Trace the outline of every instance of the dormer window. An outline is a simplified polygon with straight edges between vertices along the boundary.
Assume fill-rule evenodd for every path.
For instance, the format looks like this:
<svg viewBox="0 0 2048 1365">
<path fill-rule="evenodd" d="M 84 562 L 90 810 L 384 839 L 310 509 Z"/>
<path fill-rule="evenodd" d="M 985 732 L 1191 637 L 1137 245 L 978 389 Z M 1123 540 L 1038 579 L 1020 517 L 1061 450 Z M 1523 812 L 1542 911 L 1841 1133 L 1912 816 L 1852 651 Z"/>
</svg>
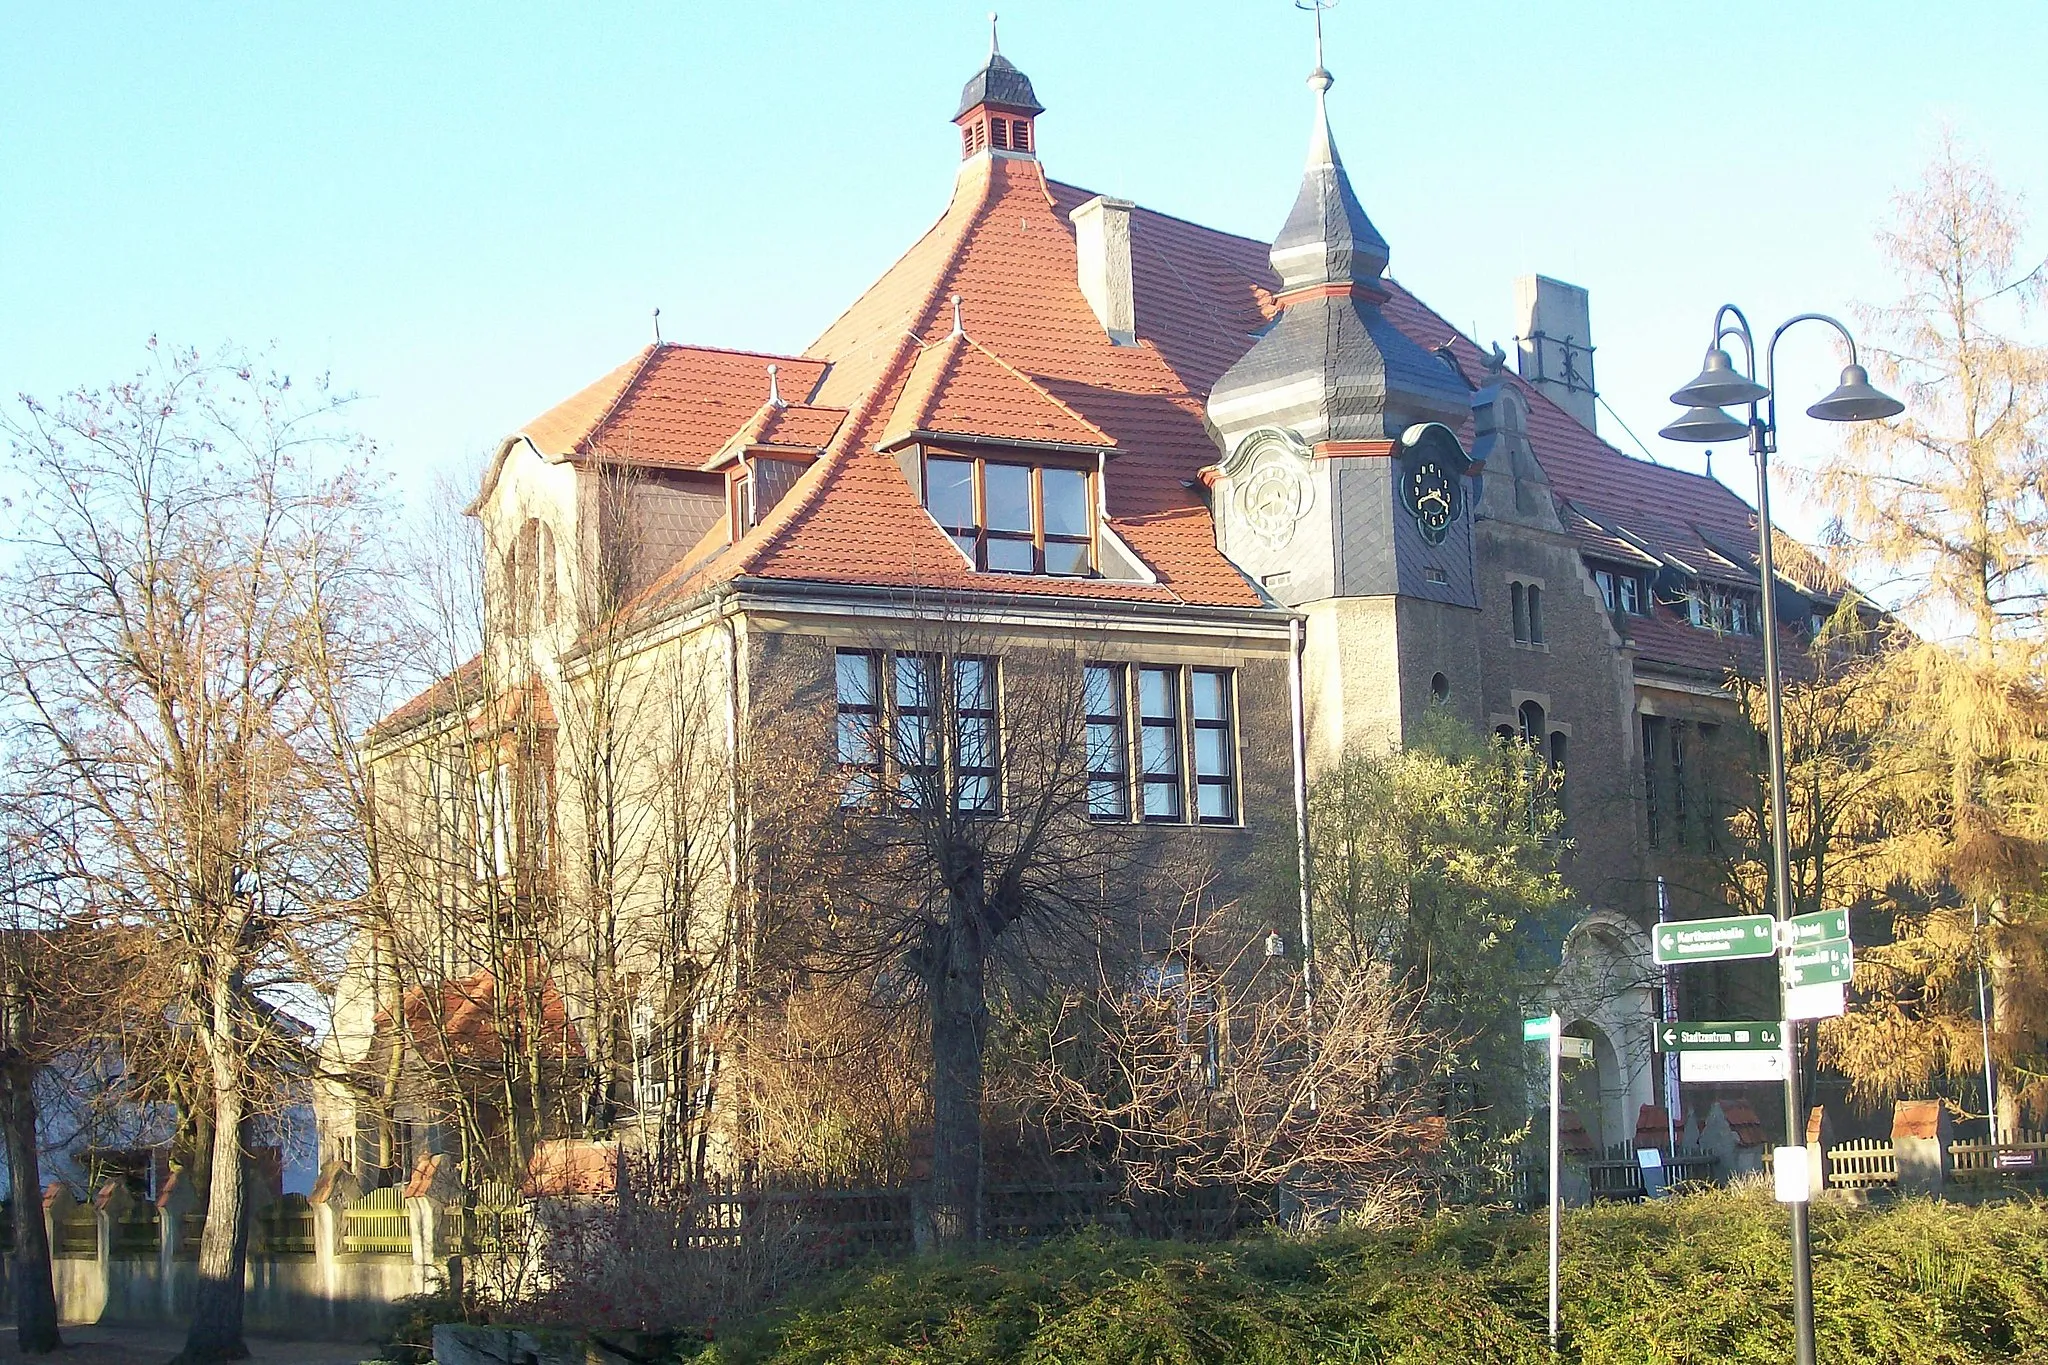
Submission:
<svg viewBox="0 0 2048 1365">
<path fill-rule="evenodd" d="M 1697 627 L 1734 635 L 1754 635 L 1759 633 L 1758 595 L 1739 588 L 1700 584 L 1691 589 L 1687 605 L 1690 623 Z"/>
<path fill-rule="evenodd" d="M 1598 568 L 1594 572 L 1594 577 L 1608 612 L 1635 615 L 1644 615 L 1644 599 L 1641 579 L 1636 573 L 1621 569 Z"/>
<path fill-rule="evenodd" d="M 1030 464 L 933 454 L 925 457 L 925 507 L 978 572 L 1086 577 L 1096 573 L 1093 471 L 1081 468 Z"/>
</svg>

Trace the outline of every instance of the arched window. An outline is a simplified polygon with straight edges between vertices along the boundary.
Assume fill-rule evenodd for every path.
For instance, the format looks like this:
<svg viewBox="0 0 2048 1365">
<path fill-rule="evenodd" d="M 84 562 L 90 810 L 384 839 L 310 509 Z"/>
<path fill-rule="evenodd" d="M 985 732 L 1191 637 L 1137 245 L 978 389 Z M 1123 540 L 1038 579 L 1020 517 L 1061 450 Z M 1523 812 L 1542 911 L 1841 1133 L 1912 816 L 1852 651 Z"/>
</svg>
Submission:
<svg viewBox="0 0 2048 1365">
<path fill-rule="evenodd" d="M 1519 739 L 1541 752 L 1544 746 L 1545 736 L 1545 713 L 1543 707 L 1533 699 L 1523 702 L 1519 710 Z"/>
<path fill-rule="evenodd" d="M 555 542 L 551 527 L 537 523 L 539 528 L 537 539 L 537 579 L 541 621 L 549 626 L 555 624 L 558 616 L 558 572 Z"/>
<path fill-rule="evenodd" d="M 1541 606 L 1541 587 L 1530 583 L 1526 588 L 1528 640 L 1532 644 L 1543 644 L 1545 639 Z"/>
<path fill-rule="evenodd" d="M 1435 701 L 1442 702 L 1447 699 L 1449 691 L 1449 683 L 1445 674 L 1441 672 L 1433 673 L 1431 681 L 1431 692 Z"/>
<path fill-rule="evenodd" d="M 1519 643 L 1525 643 L 1529 640 L 1527 606 L 1525 598 L 1525 585 L 1518 581 L 1510 583 L 1513 639 Z"/>
</svg>

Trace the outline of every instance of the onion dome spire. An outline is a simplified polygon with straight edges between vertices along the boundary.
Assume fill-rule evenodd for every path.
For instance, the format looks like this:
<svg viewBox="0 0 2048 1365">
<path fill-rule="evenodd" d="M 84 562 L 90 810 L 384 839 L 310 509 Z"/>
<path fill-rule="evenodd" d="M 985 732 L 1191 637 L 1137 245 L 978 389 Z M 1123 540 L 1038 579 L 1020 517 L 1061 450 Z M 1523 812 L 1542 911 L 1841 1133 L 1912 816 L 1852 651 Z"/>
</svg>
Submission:
<svg viewBox="0 0 2048 1365">
<path fill-rule="evenodd" d="M 1315 111 L 1309 151 L 1300 192 L 1271 250 L 1272 264 L 1281 277 L 1284 291 L 1344 282 L 1374 286 L 1389 262 L 1389 247 L 1364 210 L 1351 185 L 1330 130 L 1326 94 L 1335 80 L 1320 62 L 1320 51 L 1318 64 L 1307 80 L 1315 95 Z"/>
</svg>

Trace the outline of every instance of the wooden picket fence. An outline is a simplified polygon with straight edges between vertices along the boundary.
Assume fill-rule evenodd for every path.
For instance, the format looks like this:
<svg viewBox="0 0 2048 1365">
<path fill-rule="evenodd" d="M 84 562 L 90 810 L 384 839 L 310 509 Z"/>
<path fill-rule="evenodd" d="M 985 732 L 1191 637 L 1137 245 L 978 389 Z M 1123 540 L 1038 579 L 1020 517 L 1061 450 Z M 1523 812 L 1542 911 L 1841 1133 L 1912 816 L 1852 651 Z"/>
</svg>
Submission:
<svg viewBox="0 0 2048 1365">
<path fill-rule="evenodd" d="M 1952 1142 L 1949 1146 L 1949 1174 L 1955 1178 L 1970 1181 L 2048 1181 L 2048 1133 L 2021 1129 L 2012 1134 L 2012 1140 L 2004 1142 Z"/>
<path fill-rule="evenodd" d="M 343 1251 L 360 1254 L 390 1254 L 410 1251 L 412 1244 L 409 1214 L 404 1205 L 402 1190 L 394 1185 L 367 1192 L 344 1212 Z"/>
<path fill-rule="evenodd" d="M 1864 1138 L 1839 1142 L 1825 1149 L 1828 1187 L 1843 1189 L 1868 1189 L 1882 1187 L 1896 1187 L 1899 1180 L 1894 1146 L 1888 1139 Z"/>
</svg>

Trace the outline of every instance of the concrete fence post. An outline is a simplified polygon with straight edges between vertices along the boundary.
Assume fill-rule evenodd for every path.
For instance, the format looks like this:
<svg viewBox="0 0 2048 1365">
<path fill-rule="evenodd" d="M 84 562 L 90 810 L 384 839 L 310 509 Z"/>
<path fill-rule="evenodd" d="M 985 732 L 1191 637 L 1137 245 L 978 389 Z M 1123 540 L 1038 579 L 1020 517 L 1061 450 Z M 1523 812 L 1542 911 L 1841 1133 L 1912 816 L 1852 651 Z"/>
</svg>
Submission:
<svg viewBox="0 0 2048 1365">
<path fill-rule="evenodd" d="M 178 1287 L 180 1276 L 179 1256 L 186 1216 L 199 1208 L 199 1198 L 184 1171 L 174 1171 L 165 1182 L 156 1199 L 159 1216 L 159 1270 L 158 1281 L 163 1313 L 168 1320 L 176 1320 L 179 1314 Z"/>
<path fill-rule="evenodd" d="M 1949 1144 L 1952 1138 L 1952 1118 L 1946 1104 L 1938 1099 L 1899 1101 L 1895 1107 L 1892 1131 L 1892 1138 L 1900 1192 L 1940 1196 L 1946 1183 Z"/>
<path fill-rule="evenodd" d="M 343 1296 L 339 1260 L 345 1249 L 346 1209 L 364 1193 L 352 1166 L 339 1160 L 330 1160 L 322 1170 L 308 1199 L 314 1215 L 314 1247 L 317 1267 L 329 1317 L 334 1317 L 336 1303 Z"/>
<path fill-rule="evenodd" d="M 413 1244 L 413 1259 L 421 1293 L 441 1288 L 447 1258 L 459 1251 L 450 1235 L 451 1224 L 460 1213 L 464 1192 L 455 1174 L 455 1158 L 449 1154 L 433 1153 L 420 1157 L 403 1192 Z"/>
<path fill-rule="evenodd" d="M 1809 1193 L 1811 1197 L 1818 1197 L 1826 1187 L 1826 1152 L 1836 1141 L 1833 1117 L 1824 1106 L 1815 1106 L 1809 1111 L 1806 1136 L 1808 1159 Z"/>
<path fill-rule="evenodd" d="M 42 1206 L 47 1242 L 53 1259 L 61 1254 L 60 1239 L 64 1217 L 76 1202 L 70 1187 L 65 1181 L 51 1181 L 46 1185 L 43 1195 Z"/>
<path fill-rule="evenodd" d="M 123 1181 L 111 1178 L 100 1189 L 94 1200 L 94 1209 L 97 1237 L 97 1255 L 103 1266 L 113 1259 L 118 1227 L 132 1212 L 136 1202 Z"/>
</svg>

